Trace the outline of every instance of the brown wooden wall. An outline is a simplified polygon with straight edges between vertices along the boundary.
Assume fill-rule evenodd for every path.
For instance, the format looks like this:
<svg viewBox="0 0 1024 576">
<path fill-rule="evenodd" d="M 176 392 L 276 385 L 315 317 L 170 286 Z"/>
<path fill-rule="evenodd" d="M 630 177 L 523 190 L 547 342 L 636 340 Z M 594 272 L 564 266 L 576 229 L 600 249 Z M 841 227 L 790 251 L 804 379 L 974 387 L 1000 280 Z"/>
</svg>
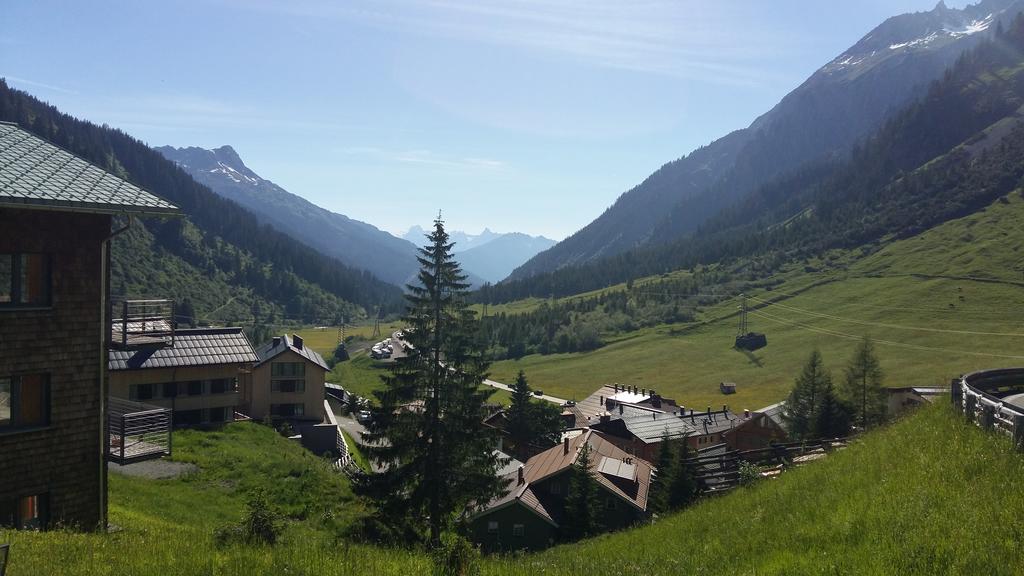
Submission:
<svg viewBox="0 0 1024 576">
<path fill-rule="evenodd" d="M 0 309 L 0 375 L 47 373 L 50 380 L 50 425 L 45 429 L 23 432 L 0 433 L 0 498 L 9 499 L 24 495 L 48 493 L 50 520 L 91 530 L 105 522 L 105 461 L 102 455 L 101 430 L 101 365 L 106 353 L 101 343 L 101 242 L 110 232 L 110 216 L 27 210 L 0 209 L 0 253 L 39 252 L 51 254 L 52 307 L 33 310 Z"/>
</svg>

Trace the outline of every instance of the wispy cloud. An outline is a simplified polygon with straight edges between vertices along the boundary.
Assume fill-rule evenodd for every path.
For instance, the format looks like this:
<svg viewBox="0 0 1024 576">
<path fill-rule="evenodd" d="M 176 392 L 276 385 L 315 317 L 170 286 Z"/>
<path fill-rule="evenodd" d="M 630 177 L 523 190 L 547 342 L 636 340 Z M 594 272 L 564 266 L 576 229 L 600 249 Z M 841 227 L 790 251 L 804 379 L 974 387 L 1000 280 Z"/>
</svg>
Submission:
<svg viewBox="0 0 1024 576">
<path fill-rule="evenodd" d="M 3 77 L 10 83 L 16 86 L 41 89 L 66 94 L 78 94 L 78 91 L 68 88 L 51 84 L 14 76 L 0 74 Z"/>
<path fill-rule="evenodd" d="M 247 0 L 246 6 L 311 18 L 337 18 L 415 33 L 458 38 L 479 42 L 503 45 L 576 59 L 592 65 L 674 76 L 694 76 L 729 84 L 750 84 L 765 76 L 762 47 L 766 45 L 785 45 L 787 41 L 768 30 L 754 31 L 763 38 L 744 37 L 740 42 L 735 33 L 737 21 L 743 17 L 737 8 L 719 3 L 695 3 L 677 0 L 362 0 L 340 3 L 323 0 L 296 2 L 280 0 Z"/>
<path fill-rule="evenodd" d="M 424 149 L 406 150 L 389 150 L 376 147 L 365 146 L 341 147 L 335 151 L 339 154 L 349 156 L 364 156 L 371 157 L 378 161 L 421 165 L 469 171 L 487 171 L 494 172 L 509 170 L 507 162 L 495 159 L 443 154 Z"/>
</svg>

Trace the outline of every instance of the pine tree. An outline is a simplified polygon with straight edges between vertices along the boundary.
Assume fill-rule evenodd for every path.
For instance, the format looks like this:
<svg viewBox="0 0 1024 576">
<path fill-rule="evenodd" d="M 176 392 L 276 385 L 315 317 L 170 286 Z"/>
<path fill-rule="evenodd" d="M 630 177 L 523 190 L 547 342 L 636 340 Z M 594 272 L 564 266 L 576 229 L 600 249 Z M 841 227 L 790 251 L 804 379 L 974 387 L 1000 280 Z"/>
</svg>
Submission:
<svg viewBox="0 0 1024 576">
<path fill-rule="evenodd" d="M 786 401 L 783 417 L 786 422 L 789 434 L 797 438 L 807 438 L 813 436 L 816 427 L 815 418 L 820 400 L 820 394 L 824 387 L 831 384 L 831 374 L 824 368 L 821 353 L 817 350 L 813 350 L 800 374 L 795 380 L 793 389 Z"/>
<path fill-rule="evenodd" d="M 520 370 L 512 387 L 512 396 L 508 414 L 509 424 L 508 431 L 510 440 L 518 457 L 525 458 L 529 456 L 531 444 L 542 448 L 555 444 L 563 427 L 559 410 L 549 402 L 535 401 L 524 372 Z"/>
<path fill-rule="evenodd" d="M 884 375 L 870 338 L 865 337 L 857 348 L 845 370 L 845 382 L 840 392 L 842 397 L 853 409 L 854 420 L 864 429 L 884 421 L 887 410 L 887 394 L 883 384 Z"/>
<path fill-rule="evenodd" d="M 831 380 L 826 380 L 818 394 L 818 403 L 815 409 L 813 419 L 813 436 L 819 438 L 834 438 L 846 436 L 850 430 L 850 409 L 835 393 Z"/>
<path fill-rule="evenodd" d="M 375 499 L 381 515 L 395 526 L 425 518 L 431 547 L 439 546 L 441 533 L 472 503 L 486 502 L 503 491 L 504 486 L 495 473 L 498 458 L 492 452 L 495 438 L 492 431 L 483 425 L 484 405 L 493 390 L 480 386 L 486 375 L 487 363 L 478 347 L 476 319 L 466 304 L 467 282 L 451 252 L 452 244 L 439 216 L 426 246 L 420 249 L 418 284 L 407 286 L 406 340 L 412 345 L 411 353 L 393 363 L 383 389 L 374 392 L 379 406 L 364 438 L 369 456 L 385 469 L 358 483 L 361 491 Z"/>
<path fill-rule="evenodd" d="M 692 502 L 697 494 L 697 485 L 691 467 L 685 462 L 693 455 L 687 442 L 685 438 L 683 441 L 677 443 L 675 469 L 669 485 L 668 505 L 671 510 L 682 508 Z"/>
<path fill-rule="evenodd" d="M 508 431 L 510 440 L 518 456 L 525 454 L 525 449 L 531 438 L 531 390 L 524 373 L 521 369 L 512 387 L 511 401 L 508 413 L 509 424 Z"/>
<path fill-rule="evenodd" d="M 584 442 L 572 467 L 570 480 L 565 505 L 565 520 L 562 525 L 566 537 L 571 540 L 576 540 L 597 533 L 601 527 L 601 515 L 600 488 L 590 472 L 592 465 L 589 445 Z"/>
<path fill-rule="evenodd" d="M 679 469 L 676 464 L 676 456 L 667 427 L 662 435 L 656 462 L 657 477 L 652 490 L 651 504 L 653 512 L 662 513 L 670 510 L 669 490 L 675 475 Z"/>
</svg>

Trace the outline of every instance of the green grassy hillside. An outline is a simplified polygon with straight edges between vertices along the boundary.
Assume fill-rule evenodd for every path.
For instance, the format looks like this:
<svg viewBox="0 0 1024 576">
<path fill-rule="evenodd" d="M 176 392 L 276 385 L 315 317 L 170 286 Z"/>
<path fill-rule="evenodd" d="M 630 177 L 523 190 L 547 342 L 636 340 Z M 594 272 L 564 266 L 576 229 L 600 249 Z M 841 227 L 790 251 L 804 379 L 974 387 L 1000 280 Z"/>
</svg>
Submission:
<svg viewBox="0 0 1024 576">
<path fill-rule="evenodd" d="M 582 398 L 603 384 L 618 383 L 652 388 L 689 406 L 721 405 L 754 409 L 783 399 L 797 370 L 812 348 L 819 348 L 836 375 L 864 334 L 875 337 L 889 386 L 945 384 L 954 375 L 976 368 L 1024 364 L 1024 283 L 1022 277 L 1024 234 L 1024 200 L 1017 192 L 977 213 L 947 223 L 911 238 L 894 242 L 862 258 L 861 251 L 830 254 L 827 260 L 803 263 L 780 276 L 785 282 L 771 290 L 753 292 L 754 297 L 777 302 L 751 314 L 752 329 L 767 333 L 769 346 L 750 355 L 731 348 L 737 330 L 736 299 L 704 311 L 704 321 L 690 326 L 663 326 L 633 332 L 596 351 L 586 353 L 528 356 L 520 360 L 498 362 L 491 368 L 495 379 L 509 382 L 520 368 L 526 371 L 533 385 L 564 398 Z M 720 380 L 732 380 L 739 384 L 737 395 L 724 397 L 716 389 Z"/>
<path fill-rule="evenodd" d="M 592 575 L 763 574 L 1015 574 L 1024 560 L 1024 455 L 1015 452 L 1009 440 L 968 425 L 940 402 L 851 444 L 825 460 L 701 503 L 649 525 L 534 554 L 484 558 L 480 565 L 483 576 L 579 575 L 582 561 Z M 252 424 L 231 426 L 215 435 L 193 432 L 176 436 L 177 458 L 199 464 L 200 472 L 177 480 L 147 480 L 111 475 L 111 520 L 119 529 L 111 534 L 43 533 L 0 531 L 0 541 L 13 543 L 9 575 L 264 575 L 430 574 L 430 561 L 420 553 L 356 545 L 335 537 L 335 529 L 359 513 L 343 477 L 329 471 L 326 465 L 268 429 Z M 282 541 L 273 547 L 213 546 L 213 528 L 241 517 L 244 489 L 259 484 L 270 492 L 271 499 L 290 516 Z"/>
</svg>

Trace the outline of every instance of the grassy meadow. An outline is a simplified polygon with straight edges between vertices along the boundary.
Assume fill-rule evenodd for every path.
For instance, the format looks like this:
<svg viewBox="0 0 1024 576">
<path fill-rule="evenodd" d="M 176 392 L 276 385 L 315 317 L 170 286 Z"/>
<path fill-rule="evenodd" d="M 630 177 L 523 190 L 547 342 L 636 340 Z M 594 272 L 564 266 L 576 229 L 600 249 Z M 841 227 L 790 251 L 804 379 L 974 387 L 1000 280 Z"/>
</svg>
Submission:
<svg viewBox="0 0 1024 576">
<path fill-rule="evenodd" d="M 487 557 L 480 561 L 480 573 L 487 576 L 575 575 L 585 562 L 587 575 L 875 574 L 1017 574 L 1024 560 L 1024 456 L 1014 451 L 1010 441 L 967 424 L 940 401 L 859 440 L 823 460 L 701 503 L 648 525 L 533 554 Z M 119 528 L 111 534 L 81 534 L 63 530 L 45 533 L 0 531 L 0 540 L 13 544 L 8 576 L 67 575 L 93 576 L 122 575 L 268 575 L 431 574 L 433 568 L 424 553 L 357 545 L 337 536 L 338 530 L 363 510 L 352 497 L 345 476 L 331 472 L 327 464 L 260 424 L 238 423 L 214 433 L 190 432 L 175 436 L 176 459 L 197 463 L 199 472 L 174 480 L 150 480 L 110 475 L 110 521 Z M 245 491 L 256 485 L 266 489 L 273 505 L 288 514 L 288 525 L 276 546 L 215 546 L 212 534 L 216 527 L 241 518 Z"/>
<path fill-rule="evenodd" d="M 651 388 L 688 406 L 716 406 L 727 403 L 734 408 L 756 409 L 783 399 L 811 349 L 818 348 L 837 378 L 860 337 L 873 337 L 890 386 L 943 385 L 960 373 L 978 368 L 1024 365 L 1024 233 L 1024 202 L 1017 193 L 971 216 L 948 223 L 913 238 L 897 241 L 866 257 L 855 258 L 851 252 L 840 254 L 826 267 L 820 263 L 783 273 L 780 286 L 752 293 L 750 323 L 753 330 L 766 333 L 769 345 L 751 354 L 732 349 L 737 329 L 736 299 L 705 310 L 698 324 L 653 327 L 611 339 L 607 346 L 588 353 L 534 355 L 493 364 L 494 379 L 507 382 L 522 368 L 533 385 L 562 398 L 583 398 L 603 384 L 619 383 Z M 717 390 L 722 379 L 738 383 L 738 394 L 723 397 Z"/>
</svg>

